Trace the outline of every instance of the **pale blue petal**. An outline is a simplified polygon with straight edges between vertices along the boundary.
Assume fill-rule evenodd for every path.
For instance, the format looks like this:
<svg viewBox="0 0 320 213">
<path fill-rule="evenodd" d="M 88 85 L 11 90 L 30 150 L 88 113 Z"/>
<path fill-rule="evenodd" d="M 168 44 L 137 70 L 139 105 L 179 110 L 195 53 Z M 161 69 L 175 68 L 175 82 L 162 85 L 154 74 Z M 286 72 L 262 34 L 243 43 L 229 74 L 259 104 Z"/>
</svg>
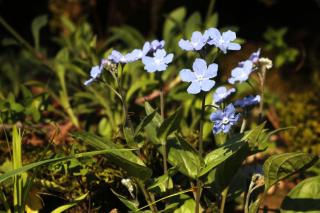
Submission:
<svg viewBox="0 0 320 213">
<path fill-rule="evenodd" d="M 143 56 L 145 57 L 142 57 L 142 61 L 144 65 L 146 65 L 152 63 L 154 62 L 152 61 L 154 61 L 152 57 L 147 56 Z"/>
<path fill-rule="evenodd" d="M 92 67 L 92 68 L 90 72 L 90 76 L 93 78 L 97 78 L 101 73 L 102 69 L 101 70 L 99 66 L 96 66 Z"/>
<path fill-rule="evenodd" d="M 214 112 L 210 115 L 210 120 L 212 121 L 216 121 L 224 119 L 223 118 L 223 112 L 220 110 L 218 110 Z"/>
<path fill-rule="evenodd" d="M 187 69 L 184 69 L 180 71 L 179 75 L 182 81 L 186 82 L 190 82 L 196 80 L 196 76 L 195 75 L 191 70 Z"/>
<path fill-rule="evenodd" d="M 205 73 L 204 77 L 207 78 L 212 78 L 216 76 L 217 76 L 218 65 L 214 63 L 212 64 L 210 64 L 206 72 Z"/>
<path fill-rule="evenodd" d="M 193 47 L 189 41 L 181 39 L 179 42 L 179 44 L 178 44 L 180 48 L 184 50 L 189 51 L 193 50 Z"/>
<path fill-rule="evenodd" d="M 172 52 L 170 55 L 169 53 L 166 57 L 165 55 L 164 62 L 164 63 L 168 64 L 172 62 L 174 54 L 173 56 Z"/>
<path fill-rule="evenodd" d="M 193 68 L 194 72 L 198 75 L 203 75 L 204 73 L 207 69 L 207 65 L 205 60 L 198 58 L 196 59 L 195 60 L 193 64 Z"/>
<path fill-rule="evenodd" d="M 202 34 L 198 31 L 196 31 L 192 33 L 191 41 L 193 42 L 197 42 L 201 41 L 202 37 Z"/>
<path fill-rule="evenodd" d="M 154 53 L 154 57 L 157 58 L 161 59 L 166 55 L 166 51 L 163 49 L 159 49 Z"/>
<path fill-rule="evenodd" d="M 219 30 L 215 28 L 211 28 L 207 30 L 207 33 L 211 39 L 215 40 L 219 40 L 221 38 L 221 34 Z"/>
<path fill-rule="evenodd" d="M 240 50 L 241 48 L 240 44 L 234 43 L 229 43 L 227 49 L 230 50 Z"/>
<path fill-rule="evenodd" d="M 201 89 L 204 91 L 208 91 L 215 85 L 215 81 L 211 80 L 205 80 L 201 81 Z"/>
<path fill-rule="evenodd" d="M 85 87 L 86 86 L 90 86 L 88 85 L 92 84 L 92 82 L 96 79 L 92 78 L 84 82 Z"/>
<path fill-rule="evenodd" d="M 201 87 L 199 82 L 198 81 L 194 81 L 194 83 L 193 81 L 189 87 L 188 86 L 187 92 L 190 94 L 197 94 L 201 91 Z"/>
<path fill-rule="evenodd" d="M 145 65 L 144 69 L 148 71 L 146 72 L 155 72 L 157 69 L 157 67 L 152 63 Z"/>
<path fill-rule="evenodd" d="M 227 43 L 236 39 L 236 33 L 232 31 L 228 30 L 228 31 L 222 33 L 222 39 Z"/>
</svg>

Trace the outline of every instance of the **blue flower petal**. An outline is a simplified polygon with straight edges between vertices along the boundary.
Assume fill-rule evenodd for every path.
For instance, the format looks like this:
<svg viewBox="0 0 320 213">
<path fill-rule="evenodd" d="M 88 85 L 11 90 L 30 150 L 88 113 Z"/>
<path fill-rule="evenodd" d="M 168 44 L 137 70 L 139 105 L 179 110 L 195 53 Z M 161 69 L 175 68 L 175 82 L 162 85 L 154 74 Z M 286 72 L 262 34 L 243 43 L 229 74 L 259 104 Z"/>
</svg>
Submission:
<svg viewBox="0 0 320 213">
<path fill-rule="evenodd" d="M 206 91 L 212 90 L 210 89 L 215 85 L 215 81 L 211 80 L 208 80 L 206 79 L 202 81 L 201 84 L 201 90 Z"/>
<path fill-rule="evenodd" d="M 205 73 L 204 77 L 207 78 L 212 78 L 216 76 L 217 76 L 218 65 L 214 63 L 212 65 L 211 63 L 208 67 L 207 71 Z"/>
<path fill-rule="evenodd" d="M 193 71 L 198 75 L 202 75 L 202 77 L 204 73 L 207 69 L 207 65 L 205 60 L 198 58 L 194 61 L 193 66 Z"/>
<path fill-rule="evenodd" d="M 190 94 L 196 94 L 200 93 L 201 89 L 201 86 L 199 82 L 197 81 L 193 81 L 189 87 L 188 86 L 187 92 Z"/>
<path fill-rule="evenodd" d="M 193 50 L 193 47 L 189 41 L 182 39 L 181 39 L 178 44 L 180 48 L 184 50 L 189 51 Z"/>
<path fill-rule="evenodd" d="M 196 76 L 195 75 L 191 70 L 187 69 L 184 69 L 180 71 L 179 75 L 182 81 L 186 82 L 190 82 L 196 80 Z"/>
</svg>

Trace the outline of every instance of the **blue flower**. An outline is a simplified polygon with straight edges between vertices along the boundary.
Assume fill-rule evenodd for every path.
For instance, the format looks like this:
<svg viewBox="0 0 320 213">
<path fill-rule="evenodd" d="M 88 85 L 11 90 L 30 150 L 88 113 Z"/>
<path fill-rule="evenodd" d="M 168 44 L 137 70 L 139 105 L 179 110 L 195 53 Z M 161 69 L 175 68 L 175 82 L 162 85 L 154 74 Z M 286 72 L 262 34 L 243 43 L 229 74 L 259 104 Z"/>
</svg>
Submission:
<svg viewBox="0 0 320 213">
<path fill-rule="evenodd" d="M 239 44 L 231 42 L 234 41 L 236 38 L 236 33 L 229 30 L 221 34 L 219 30 L 215 28 L 210 28 L 204 33 L 209 37 L 209 41 L 207 43 L 210 45 L 214 45 L 218 48 L 224 53 L 227 53 L 227 50 L 240 50 L 241 48 L 241 46 Z"/>
<path fill-rule="evenodd" d="M 163 40 L 159 41 L 157 40 L 153 40 L 151 43 L 150 48 L 153 52 L 157 51 L 159 49 L 163 49 L 165 44 L 165 41 Z"/>
<path fill-rule="evenodd" d="M 129 54 L 128 56 L 128 54 L 124 55 L 118 51 L 117 50 L 113 50 L 109 56 L 108 59 L 114 63 L 116 64 L 120 63 L 125 64 L 129 62 L 128 59 Z"/>
<path fill-rule="evenodd" d="M 260 57 L 261 49 L 256 50 L 258 51 L 252 53 L 248 59 L 249 60 L 254 64 L 257 63 Z M 240 62 L 238 66 L 243 67 L 245 61 L 241 61 L 243 62 Z"/>
<path fill-rule="evenodd" d="M 188 87 L 187 92 L 190 94 L 196 94 L 200 92 L 201 90 L 204 91 L 208 91 L 215 85 L 215 81 L 209 79 L 215 77 L 217 74 L 218 65 L 214 63 L 210 65 L 207 67 L 206 61 L 202 59 L 196 59 L 193 64 L 193 72 L 189 69 L 185 69 L 181 70 L 179 75 L 180 75 L 181 80 L 185 82 L 192 82 L 190 86 Z"/>
<path fill-rule="evenodd" d="M 97 80 L 97 78 L 99 78 L 103 70 L 103 65 L 99 65 L 101 66 L 95 66 L 91 68 L 90 74 L 91 78 L 88 80 L 84 82 L 85 87 L 86 86 L 90 85 L 93 81 Z"/>
<path fill-rule="evenodd" d="M 213 95 L 214 102 L 218 104 L 219 103 L 220 103 L 232 93 L 236 91 L 235 88 L 230 88 L 232 89 L 227 90 L 227 88 L 222 86 L 223 87 L 218 87 L 215 91 L 215 93 Z"/>
<path fill-rule="evenodd" d="M 221 132 L 225 133 L 229 132 L 229 131 L 233 125 L 235 125 L 239 119 L 239 114 L 236 114 L 236 112 L 234 106 L 231 104 L 230 104 L 223 110 L 218 110 L 212 113 L 210 117 L 210 119 L 213 123 L 214 121 L 213 133 L 216 134 Z"/>
<path fill-rule="evenodd" d="M 159 49 L 154 53 L 154 57 L 152 57 L 146 56 L 142 57 L 142 61 L 145 66 L 143 68 L 149 72 L 162 71 L 166 70 L 167 67 L 170 62 L 171 64 L 173 57 L 173 53 L 166 55 L 166 51 L 163 49 Z"/>
<path fill-rule="evenodd" d="M 192 33 L 191 41 L 182 39 L 179 42 L 179 47 L 184 50 L 189 51 L 195 50 L 198 51 L 202 49 L 205 46 L 208 39 L 207 35 L 202 35 L 202 33 L 198 31 L 196 31 Z"/>
<path fill-rule="evenodd" d="M 240 100 L 238 100 L 235 102 L 235 106 L 239 106 L 243 108 L 247 107 L 260 103 L 261 99 L 260 95 L 253 96 L 251 95 L 249 96 L 248 96 Z"/>
<path fill-rule="evenodd" d="M 231 77 L 228 80 L 228 81 L 230 84 L 234 84 L 236 81 L 243 82 L 247 80 L 252 71 L 253 65 L 252 61 L 248 60 L 243 62 L 243 66 L 241 67 L 237 67 L 233 69 L 231 73 Z"/>
</svg>

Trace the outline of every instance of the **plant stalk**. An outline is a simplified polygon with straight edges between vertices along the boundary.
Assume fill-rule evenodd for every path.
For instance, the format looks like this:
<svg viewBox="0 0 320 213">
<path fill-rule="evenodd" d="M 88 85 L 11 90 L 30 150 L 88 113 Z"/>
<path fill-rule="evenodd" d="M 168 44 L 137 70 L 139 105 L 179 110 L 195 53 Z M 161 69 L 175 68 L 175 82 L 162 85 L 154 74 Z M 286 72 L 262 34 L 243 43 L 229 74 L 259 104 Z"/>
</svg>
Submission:
<svg viewBox="0 0 320 213">
<path fill-rule="evenodd" d="M 203 94 L 201 108 L 200 126 L 199 129 L 199 149 L 198 154 L 199 152 L 199 158 L 202 159 L 203 151 L 203 124 L 204 120 L 205 110 L 206 105 L 205 104 L 206 94 Z M 199 213 L 200 211 L 200 204 L 201 194 L 202 188 L 201 190 L 202 185 L 201 181 L 198 177 L 197 179 L 196 194 L 196 204 L 195 213 Z"/>
<path fill-rule="evenodd" d="M 146 201 L 147 201 L 148 205 L 153 213 L 156 213 L 157 211 L 157 207 L 153 204 L 155 204 L 155 202 L 152 198 L 150 194 L 145 187 L 143 182 L 139 179 L 136 179 L 137 184 L 143 193 L 144 196 Z"/>
<path fill-rule="evenodd" d="M 220 209 L 220 213 L 224 213 L 225 206 L 226 202 L 229 189 L 229 186 L 228 186 L 223 190 L 222 195 L 222 199 Z"/>
</svg>

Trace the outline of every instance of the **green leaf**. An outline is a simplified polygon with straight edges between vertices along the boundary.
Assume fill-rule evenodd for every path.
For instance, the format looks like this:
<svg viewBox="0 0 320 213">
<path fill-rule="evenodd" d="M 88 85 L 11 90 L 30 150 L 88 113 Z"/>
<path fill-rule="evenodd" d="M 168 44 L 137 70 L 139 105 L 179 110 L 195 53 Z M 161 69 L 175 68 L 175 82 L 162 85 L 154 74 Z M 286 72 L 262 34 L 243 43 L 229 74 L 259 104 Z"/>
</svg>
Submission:
<svg viewBox="0 0 320 213">
<path fill-rule="evenodd" d="M 195 200 L 186 195 L 181 195 L 180 198 L 180 200 L 184 201 L 180 207 L 176 209 L 173 213 L 193 213 L 195 209 L 196 205 Z"/>
<path fill-rule="evenodd" d="M 263 170 L 265 175 L 265 191 L 267 191 L 271 186 L 279 181 L 288 177 L 297 172 L 302 171 L 308 168 L 314 164 L 318 159 L 318 157 L 310 154 L 299 152 L 295 152 L 297 153 L 286 153 L 274 155 L 268 158 L 265 162 L 263 166 Z"/>
<path fill-rule="evenodd" d="M 175 27 L 180 26 L 181 28 L 181 25 L 186 15 L 186 8 L 184 7 L 179 7 L 170 13 L 166 19 L 164 24 L 163 35 L 163 39 L 167 41 L 169 41 L 172 36 L 172 34 L 171 34 Z"/>
<path fill-rule="evenodd" d="M 37 52 L 40 48 L 40 29 L 45 26 L 48 22 L 48 18 L 47 15 L 43 15 L 36 17 L 32 22 L 31 28 L 34 41 L 36 51 L 37 49 Z"/>
<path fill-rule="evenodd" d="M 206 22 L 205 25 L 206 28 L 213 28 L 217 27 L 219 18 L 218 13 L 213 13 L 215 14 L 212 14 Z"/>
<path fill-rule="evenodd" d="M 78 203 L 86 198 L 89 193 L 89 192 L 86 193 L 80 196 L 73 201 L 67 204 L 61 206 L 53 210 L 52 213 L 60 213 L 65 211 L 73 207 L 78 204 Z"/>
<path fill-rule="evenodd" d="M 177 136 L 173 139 L 169 139 L 167 142 L 168 158 L 168 162 L 172 165 L 176 167 L 181 173 L 191 178 L 195 179 L 201 166 L 201 162 L 199 158 L 198 153 L 194 150 L 192 146 L 185 141 L 180 137 L 176 135 Z M 161 147 L 159 151 L 162 151 Z"/>
<path fill-rule="evenodd" d="M 160 127 L 162 122 L 163 122 L 163 120 L 160 115 L 159 113 L 156 113 L 155 117 L 152 120 L 152 122 L 155 126 Z M 156 110 L 148 103 L 150 102 L 145 102 L 145 110 L 147 114 L 148 115 L 154 112 Z"/>
<path fill-rule="evenodd" d="M 136 136 L 143 130 L 145 126 L 149 124 L 153 119 L 155 116 L 157 112 L 155 111 L 154 111 L 150 114 L 149 114 L 145 117 L 143 119 L 139 124 L 136 129 L 134 135 L 135 133 L 135 137 Z"/>
<path fill-rule="evenodd" d="M 194 31 L 198 31 L 200 30 L 201 22 L 201 14 L 199 12 L 195 12 L 188 18 L 185 24 L 185 35 L 187 39 L 191 38 L 192 34 Z"/>
<path fill-rule="evenodd" d="M 134 211 L 138 209 L 139 205 L 139 204 L 138 200 L 130 200 L 128 199 L 124 196 L 119 194 L 115 191 L 112 189 L 111 188 L 112 193 L 117 196 L 120 201 L 129 208 L 129 209 Z"/>
<path fill-rule="evenodd" d="M 311 213 L 315 213 L 320 212 L 320 176 L 316 176 L 316 177 L 309 178 L 301 182 L 291 190 L 285 198 L 281 205 L 281 212 L 284 213 L 306 212 Z"/>
<path fill-rule="evenodd" d="M 154 80 L 146 79 L 142 79 L 144 80 L 140 79 L 142 80 L 136 81 L 130 86 L 130 87 L 126 94 L 126 101 L 129 102 L 133 96 L 133 94 L 137 91 L 142 88 L 150 85 L 154 85 L 158 83 L 158 81 Z"/>
<path fill-rule="evenodd" d="M 249 212 L 247 213 L 256 213 L 260 210 L 259 209 L 261 203 L 261 199 L 259 198 L 257 198 L 254 202 L 250 203 L 249 208 Z"/>
<path fill-rule="evenodd" d="M 130 148 L 137 148 L 137 144 L 135 143 L 134 134 L 134 133 L 131 128 L 127 127 L 123 127 L 123 131 L 126 141 Z"/>
<path fill-rule="evenodd" d="M 166 190 L 166 184 L 168 180 L 169 182 L 168 190 L 169 189 L 173 187 L 172 179 L 170 177 L 174 175 L 176 173 L 176 169 L 174 167 L 170 167 L 172 168 L 169 168 L 167 173 L 154 179 L 153 183 L 148 187 L 148 190 L 151 190 L 157 187 L 159 187 L 161 192 L 165 192 Z"/>
<path fill-rule="evenodd" d="M 180 107 L 170 116 L 163 121 L 159 128 L 157 136 L 162 140 L 164 140 L 173 132 L 178 129 L 180 121 L 181 121 L 182 115 L 182 108 Z"/>
<path fill-rule="evenodd" d="M 145 131 L 147 136 L 150 140 L 153 143 L 157 145 L 161 145 L 161 143 L 158 137 L 157 138 L 157 134 L 159 127 L 160 127 L 163 120 L 159 113 L 156 112 L 151 122 L 145 126 Z M 148 102 L 145 102 L 145 110 L 147 114 L 148 115 L 149 115 L 156 111 L 155 110 Z"/>
<path fill-rule="evenodd" d="M 133 153 L 131 152 L 127 152 L 117 151 L 117 149 L 122 149 L 123 147 L 122 146 L 118 144 L 114 144 L 113 142 L 107 141 L 102 138 L 95 135 L 91 133 L 85 132 L 78 132 L 73 134 L 73 136 L 77 138 L 82 140 L 88 144 L 99 150 L 104 149 L 108 149 L 112 150 L 108 153 L 108 157 L 112 162 L 121 167 L 127 171 L 129 175 L 139 178 L 143 180 L 150 178 L 152 174 L 152 171 L 147 167 L 145 165 L 142 160 Z"/>
<path fill-rule="evenodd" d="M 205 164 L 204 168 L 200 170 L 199 177 L 200 177 L 206 174 L 211 170 L 219 165 L 225 161 L 233 155 L 243 147 L 246 143 L 241 141 L 239 142 L 226 144 L 214 150 L 206 155 L 204 160 Z"/>
</svg>

